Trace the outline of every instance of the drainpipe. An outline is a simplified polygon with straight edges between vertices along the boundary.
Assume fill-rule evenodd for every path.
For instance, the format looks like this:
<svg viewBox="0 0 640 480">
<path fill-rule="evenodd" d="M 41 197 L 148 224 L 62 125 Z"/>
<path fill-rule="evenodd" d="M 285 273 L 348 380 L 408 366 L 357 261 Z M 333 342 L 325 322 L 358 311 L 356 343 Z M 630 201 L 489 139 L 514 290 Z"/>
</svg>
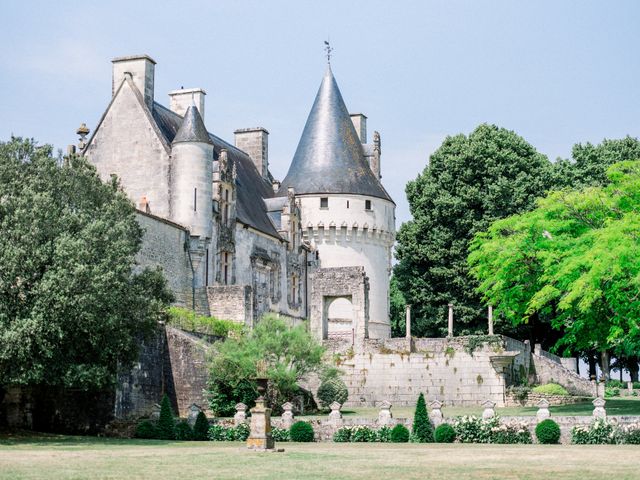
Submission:
<svg viewBox="0 0 640 480">
<path fill-rule="evenodd" d="M 185 242 L 184 247 L 186 252 L 187 252 L 191 270 L 192 276 L 192 309 L 195 313 L 195 272 L 194 268 L 191 254 L 190 249 L 190 233 L 188 229 L 185 233 Z"/>
</svg>

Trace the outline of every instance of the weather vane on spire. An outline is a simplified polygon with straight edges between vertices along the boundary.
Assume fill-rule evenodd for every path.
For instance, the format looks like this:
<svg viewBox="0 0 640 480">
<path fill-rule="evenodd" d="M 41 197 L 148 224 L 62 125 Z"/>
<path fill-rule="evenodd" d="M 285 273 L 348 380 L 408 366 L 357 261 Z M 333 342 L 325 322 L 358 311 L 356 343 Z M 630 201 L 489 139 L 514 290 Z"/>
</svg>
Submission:
<svg viewBox="0 0 640 480">
<path fill-rule="evenodd" d="M 330 45 L 329 40 L 325 40 L 324 42 L 327 59 L 328 64 L 330 64 L 331 56 L 333 49 Z"/>
</svg>

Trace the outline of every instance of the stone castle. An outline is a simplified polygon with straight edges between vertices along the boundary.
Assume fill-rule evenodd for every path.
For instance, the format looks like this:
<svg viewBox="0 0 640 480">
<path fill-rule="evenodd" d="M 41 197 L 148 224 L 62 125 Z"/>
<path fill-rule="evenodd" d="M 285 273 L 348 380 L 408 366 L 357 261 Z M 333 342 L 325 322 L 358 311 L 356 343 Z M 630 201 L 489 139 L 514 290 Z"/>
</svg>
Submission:
<svg viewBox="0 0 640 480">
<path fill-rule="evenodd" d="M 273 312 L 297 321 L 309 318 L 312 330 L 321 338 L 390 338 L 388 287 L 395 230 L 395 205 L 380 181 L 381 141 L 377 131 L 368 145 L 366 115 L 349 114 L 330 67 L 326 71 L 286 177 L 279 183 L 269 171 L 268 131 L 262 127 L 237 129 L 233 146 L 208 131 L 205 125 L 205 91 L 201 88 L 180 89 L 169 92 L 169 108 L 157 103 L 154 87 L 156 61 L 146 55 L 117 58 L 113 60 L 112 99 L 82 151 L 105 180 L 114 174 L 138 209 L 139 220 L 146 232 L 139 260 L 140 266 L 161 266 L 179 303 L 205 314 L 253 325 L 264 313 Z M 208 115 L 219 114 L 210 108 Z"/>
</svg>

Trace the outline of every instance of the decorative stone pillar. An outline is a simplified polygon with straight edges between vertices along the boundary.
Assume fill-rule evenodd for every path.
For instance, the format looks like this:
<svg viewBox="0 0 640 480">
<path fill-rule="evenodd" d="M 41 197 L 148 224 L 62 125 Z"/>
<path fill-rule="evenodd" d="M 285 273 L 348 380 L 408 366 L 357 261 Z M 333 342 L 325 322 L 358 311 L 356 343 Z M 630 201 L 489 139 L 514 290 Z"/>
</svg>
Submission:
<svg viewBox="0 0 640 480">
<path fill-rule="evenodd" d="M 592 414 L 594 418 L 602 418 L 602 419 L 606 418 L 606 411 L 604 407 L 605 407 L 606 402 L 603 398 L 599 397 L 595 399 L 592 402 L 594 406 L 595 407 Z"/>
<path fill-rule="evenodd" d="M 335 425 L 338 425 L 342 423 L 341 404 L 335 401 L 330 405 L 330 407 L 331 411 L 329 415 L 329 422 Z"/>
<path fill-rule="evenodd" d="M 194 427 L 198 414 L 202 411 L 201 407 L 194 403 L 188 409 L 188 413 L 187 420 L 190 426 Z"/>
<path fill-rule="evenodd" d="M 282 405 L 283 413 L 281 417 L 282 421 L 282 427 L 288 429 L 290 428 L 293 423 L 294 418 L 293 411 L 293 403 L 287 402 Z"/>
<path fill-rule="evenodd" d="M 547 400 L 543 398 L 537 404 L 538 410 L 536 414 L 536 415 L 538 422 L 539 422 L 546 419 L 550 417 L 550 413 L 549 408 L 550 404 Z"/>
<path fill-rule="evenodd" d="M 249 449 L 260 450 L 272 450 L 274 447 L 274 442 L 271 431 L 271 422 L 270 417 L 271 413 L 271 409 L 266 407 L 264 398 L 261 395 L 256 401 L 256 406 L 250 410 L 251 414 L 250 433 L 249 437 L 247 440 L 247 446 Z"/>
<path fill-rule="evenodd" d="M 591 382 L 593 395 L 594 397 L 598 397 L 598 388 L 597 383 L 594 377 L 592 375 Z"/>
<path fill-rule="evenodd" d="M 495 414 L 495 409 L 496 403 L 490 400 L 486 400 L 486 401 L 482 403 L 484 410 L 482 414 L 482 418 L 486 420 L 495 417 L 496 413 Z"/>
<path fill-rule="evenodd" d="M 236 412 L 234 416 L 234 423 L 236 426 L 242 423 L 246 420 L 246 412 L 247 406 L 243 403 L 239 403 L 235 405 L 236 411 Z"/>
<path fill-rule="evenodd" d="M 380 409 L 378 417 L 378 425 L 382 426 L 390 424 L 393 417 L 391 410 L 392 404 L 388 401 L 383 401 L 380 405 Z"/>
<path fill-rule="evenodd" d="M 448 337 L 453 337 L 453 304 L 449 303 L 451 304 L 448 304 Z"/>
<path fill-rule="evenodd" d="M 535 344 L 534 345 L 534 354 L 538 356 L 542 356 L 542 351 L 541 344 L 537 343 Z"/>
<path fill-rule="evenodd" d="M 411 305 L 407 304 L 406 307 L 405 315 L 406 329 L 406 337 L 407 339 L 411 339 Z"/>
<path fill-rule="evenodd" d="M 429 405 L 431 409 L 430 418 L 434 426 L 438 427 L 437 426 L 443 422 L 443 414 L 441 410 L 442 406 L 442 402 L 435 400 L 431 402 L 430 401 Z"/>
<path fill-rule="evenodd" d="M 629 381 L 627 383 L 627 388 L 630 396 L 633 392 L 633 382 Z"/>
<path fill-rule="evenodd" d="M 493 306 L 489 304 L 488 309 L 488 335 L 494 335 L 493 326 Z"/>
</svg>

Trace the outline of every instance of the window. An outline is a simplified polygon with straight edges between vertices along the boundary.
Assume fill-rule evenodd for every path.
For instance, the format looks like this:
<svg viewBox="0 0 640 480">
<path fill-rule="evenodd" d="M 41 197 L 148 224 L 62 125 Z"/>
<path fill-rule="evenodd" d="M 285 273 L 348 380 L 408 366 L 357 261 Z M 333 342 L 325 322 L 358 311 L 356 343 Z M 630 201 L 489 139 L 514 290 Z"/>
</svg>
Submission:
<svg viewBox="0 0 640 480">
<path fill-rule="evenodd" d="M 197 188 L 194 188 L 194 211 L 197 211 Z"/>
<path fill-rule="evenodd" d="M 229 272 L 230 268 L 229 261 L 229 253 L 225 252 L 224 254 L 223 252 L 223 263 L 222 267 L 223 271 L 223 283 L 226 285 L 230 284 L 229 283 Z"/>
<path fill-rule="evenodd" d="M 229 195 L 229 190 L 224 190 L 225 195 L 224 204 L 223 223 L 224 225 L 228 225 L 230 220 L 230 216 Z"/>
<path fill-rule="evenodd" d="M 371 204 L 371 200 L 365 200 L 365 210 L 370 211 L 372 206 Z"/>
<path fill-rule="evenodd" d="M 349 208 L 349 202 L 347 199 L 347 205 L 346 206 L 348 210 Z"/>
<path fill-rule="evenodd" d="M 320 198 L 320 208 L 328 208 L 328 199 L 327 197 L 324 197 Z"/>
<path fill-rule="evenodd" d="M 297 288 L 298 280 L 297 275 L 293 274 L 292 277 L 291 281 L 292 285 L 292 303 L 296 304 L 298 299 L 298 295 Z"/>
</svg>

